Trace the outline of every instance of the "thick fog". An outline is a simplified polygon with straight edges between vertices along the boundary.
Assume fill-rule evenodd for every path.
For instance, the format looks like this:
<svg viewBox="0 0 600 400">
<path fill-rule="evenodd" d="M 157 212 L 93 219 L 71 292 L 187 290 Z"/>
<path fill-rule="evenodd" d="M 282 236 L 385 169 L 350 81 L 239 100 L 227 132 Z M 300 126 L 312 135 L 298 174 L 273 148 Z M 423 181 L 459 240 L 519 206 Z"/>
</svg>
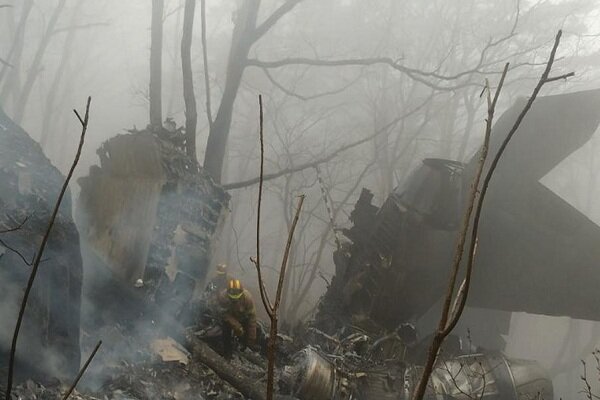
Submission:
<svg viewBox="0 0 600 400">
<path fill-rule="evenodd" d="M 198 115 L 196 151 L 202 166 L 209 133 L 208 102 L 214 119 L 222 105 L 224 92 L 231 84 L 227 63 L 239 61 L 230 55 L 234 26 L 246 3 L 260 2 L 258 25 L 266 24 L 264 34 L 251 45 L 240 85 L 234 91 L 235 98 L 221 181 L 225 186 L 259 176 L 258 94 L 264 97 L 265 174 L 291 169 L 295 171 L 265 182 L 261 244 L 268 285 L 273 291 L 287 233 L 291 224 L 298 195 L 306 193 L 306 201 L 293 246 L 281 320 L 290 326 L 311 316 L 334 271 L 332 255 L 342 228 L 350 227 L 349 216 L 363 186 L 372 191 L 379 206 L 395 188 L 403 183 L 412 169 L 428 156 L 468 162 L 483 141 L 486 111 L 485 81 L 495 88 L 506 61 L 511 64 L 495 115 L 500 116 L 518 97 L 529 96 L 545 66 L 558 29 L 564 31 L 551 76 L 574 72 L 576 76 L 546 84 L 539 96 L 600 88 L 600 0 L 504 0 L 492 1 L 458 0 L 302 0 L 271 26 L 269 18 L 277 14 L 284 0 L 206 0 L 206 44 L 208 72 L 204 68 L 200 6 L 198 1 L 192 41 L 192 68 Z M 74 158 L 80 126 L 71 109 L 83 109 L 87 96 L 92 96 L 90 127 L 76 177 L 87 176 L 89 167 L 98 164 L 97 150 L 104 141 L 135 127 L 144 129 L 149 122 L 150 34 L 151 0 L 3 0 L 0 15 L 0 106 L 39 143 L 52 163 L 65 173 Z M 514 313 L 507 339 L 507 355 L 539 360 L 553 375 L 556 398 L 582 398 L 581 359 L 588 360 L 590 372 L 596 367 L 592 352 L 600 343 L 599 322 Z M 255 255 L 257 184 L 229 191 L 229 211 L 212 261 L 228 263 L 249 287 L 257 288 L 255 268 L 248 258 Z M 595 136 L 542 179 L 544 184 L 596 223 L 600 223 L 598 166 L 599 135 Z M 162 72 L 162 116 L 183 125 L 185 121 L 180 51 L 184 0 L 165 0 Z M 75 198 L 81 190 L 74 180 L 70 187 Z"/>
</svg>

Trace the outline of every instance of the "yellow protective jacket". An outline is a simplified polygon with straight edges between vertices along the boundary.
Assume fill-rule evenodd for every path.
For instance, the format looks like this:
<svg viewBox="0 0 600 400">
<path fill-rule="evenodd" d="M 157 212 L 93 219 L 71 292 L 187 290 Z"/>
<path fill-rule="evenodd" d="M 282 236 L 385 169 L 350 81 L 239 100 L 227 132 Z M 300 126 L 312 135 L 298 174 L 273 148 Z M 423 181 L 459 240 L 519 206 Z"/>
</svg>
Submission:
<svg viewBox="0 0 600 400">
<path fill-rule="evenodd" d="M 249 344 L 253 344 L 256 339 L 256 312 L 251 293 L 244 288 L 242 296 L 238 299 L 231 299 L 227 294 L 227 289 L 220 292 L 219 299 L 219 303 L 223 311 L 223 321 L 228 324 L 237 336 L 245 335 Z"/>
</svg>

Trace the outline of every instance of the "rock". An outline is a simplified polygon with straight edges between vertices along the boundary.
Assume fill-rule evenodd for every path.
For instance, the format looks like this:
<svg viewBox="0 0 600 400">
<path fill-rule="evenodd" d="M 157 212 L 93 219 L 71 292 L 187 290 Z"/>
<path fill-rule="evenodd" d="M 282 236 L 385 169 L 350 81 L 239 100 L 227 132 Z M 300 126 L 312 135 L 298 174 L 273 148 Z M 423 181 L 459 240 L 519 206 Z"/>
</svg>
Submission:
<svg viewBox="0 0 600 400">
<path fill-rule="evenodd" d="M 78 372 L 80 360 L 79 338 L 82 274 L 82 263 L 79 245 L 79 235 L 72 218 L 70 193 L 66 193 L 47 245 L 28 304 L 18 344 L 17 355 L 17 375 L 72 377 Z M 6 245 L 16 250 L 28 261 L 32 261 L 44 233 L 65 178 L 44 155 L 40 146 L 33 140 L 0 109 L 0 222 L 0 230 L 7 230 L 17 226 L 26 219 L 26 223 L 17 231 L 0 234 Z M 31 268 L 14 252 L 3 247 L 0 262 L 0 314 L 4 322 L 0 325 L 0 368 L 7 367 L 7 355 L 23 293 Z"/>
</svg>

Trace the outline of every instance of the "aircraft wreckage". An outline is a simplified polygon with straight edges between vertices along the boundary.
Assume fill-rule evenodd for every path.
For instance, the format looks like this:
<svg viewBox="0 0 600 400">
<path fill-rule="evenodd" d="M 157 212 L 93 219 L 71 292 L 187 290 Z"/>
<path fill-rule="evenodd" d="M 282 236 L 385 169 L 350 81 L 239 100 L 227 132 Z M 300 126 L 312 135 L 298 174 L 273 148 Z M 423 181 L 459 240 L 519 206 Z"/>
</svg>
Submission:
<svg viewBox="0 0 600 400">
<path fill-rule="evenodd" d="M 343 232 L 348 239 L 334 254 L 336 273 L 320 304 L 314 325 L 331 338 L 329 354 L 309 348 L 300 353 L 296 365 L 288 368 L 297 395 L 303 399 L 393 399 L 409 399 L 418 378 L 429 342 L 427 336 L 420 342 L 408 323 L 414 323 L 439 301 L 447 285 L 457 232 L 478 159 L 476 155 L 467 163 L 438 159 L 425 159 L 403 186 L 396 188 L 380 208 L 372 204 L 372 194 L 364 189 L 350 217 L 353 226 Z M 600 278 L 598 271 L 600 227 L 543 185 L 540 180 L 558 164 L 590 139 L 600 123 L 600 90 L 582 92 L 538 98 L 510 143 L 494 175 L 482 213 L 478 248 L 469 306 L 514 312 L 518 311 L 599 321 L 600 315 L 596 302 Z M 428 398 L 476 398 L 514 400 L 553 397 L 551 380 L 536 362 L 508 359 L 493 349 L 488 351 L 467 344 L 466 338 L 450 338 L 430 381 Z M 524 98 L 505 112 L 495 125 L 491 137 L 490 154 L 495 154 L 525 104 Z M 341 341 L 331 336 L 342 331 L 348 332 Z M 492 329 L 485 336 L 501 336 Z M 564 285 L 565 275 L 570 285 Z"/>
<path fill-rule="evenodd" d="M 280 392 L 299 399 L 410 399 L 429 341 L 426 330 L 419 330 L 419 323 L 436 306 L 445 288 L 460 219 L 476 164 L 475 157 L 466 163 L 440 159 L 427 159 L 379 206 L 372 204 L 372 194 L 364 188 L 350 217 L 353 226 L 343 231 L 347 238 L 334 253 L 335 275 L 310 326 L 281 350 Z M 211 250 L 227 208 L 228 196 L 184 156 L 169 132 L 134 132 L 111 139 L 99 151 L 101 166 L 92 168 L 89 176 L 80 180 L 82 191 L 76 212 L 84 255 L 85 307 L 100 311 L 82 317 L 88 337 L 113 323 L 134 328 L 145 320 L 158 321 L 165 316 L 155 310 L 166 309 L 170 320 L 189 326 L 193 320 L 185 305 L 198 294 L 208 273 Z M 541 178 L 590 139 L 600 122 L 600 89 L 538 98 L 508 148 L 494 176 L 483 210 L 475 272 L 468 306 L 511 312 L 519 311 L 600 321 L 596 300 L 600 277 L 594 270 L 600 255 L 600 227 L 540 183 Z M 552 381 L 535 361 L 509 359 L 502 354 L 501 328 L 486 326 L 475 339 L 481 348 L 458 334 L 448 339 L 430 381 L 428 399 L 463 399 L 472 398 L 512 400 L 552 398 Z M 79 363 L 78 336 L 67 333 L 77 330 L 82 285 L 79 254 L 71 254 L 72 262 L 57 257 L 48 261 L 48 282 L 63 281 L 64 265 L 69 265 L 69 284 L 60 298 L 74 309 L 69 318 L 57 318 L 49 330 L 57 299 L 40 295 L 38 309 L 44 311 L 30 316 L 32 324 L 47 329 L 51 344 L 61 338 L 70 352 L 62 352 L 71 373 Z M 3 159 L 2 170 L 16 189 L 3 191 L 3 204 L 18 206 L 18 202 L 32 199 L 26 185 L 36 167 L 35 161 Z M 494 126 L 489 153 L 494 154 L 522 108 L 523 99 L 504 113 Z M 15 254 L 0 257 L 2 283 L 22 283 L 21 271 L 14 268 Z M 65 233 L 57 234 L 57 247 L 78 245 L 65 205 Z M 25 133 L 4 117 L 0 138 Z M 27 244 L 25 230 L 15 233 L 15 243 Z M 28 350 L 35 354 L 46 345 L 40 342 Z M 17 296 L 18 291 L 4 291 L 4 297 Z M 14 225 L 16 217 L 2 223 L 7 227 Z M 121 245 L 133 237 L 135 247 Z M 561 285 L 568 273 L 570 286 Z M 39 202 L 51 202 L 38 193 Z M 117 194 L 118 200 L 102 197 Z M 169 332 L 169 325 L 156 327 Z M 47 160 L 38 157 L 46 169 Z M 5 305 L 16 301 L 6 298 Z"/>
</svg>

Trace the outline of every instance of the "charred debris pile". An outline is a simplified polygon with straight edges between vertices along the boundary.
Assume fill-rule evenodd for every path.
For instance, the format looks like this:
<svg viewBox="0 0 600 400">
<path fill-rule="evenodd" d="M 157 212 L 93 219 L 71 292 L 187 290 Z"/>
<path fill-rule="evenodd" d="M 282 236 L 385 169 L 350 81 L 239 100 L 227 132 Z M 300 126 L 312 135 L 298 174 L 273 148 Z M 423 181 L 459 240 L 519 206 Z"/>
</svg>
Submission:
<svg viewBox="0 0 600 400">
<path fill-rule="evenodd" d="M 110 139 L 98 151 L 101 165 L 90 168 L 89 175 L 79 180 L 81 191 L 75 214 L 81 240 L 83 277 L 78 235 L 66 201 L 50 244 L 46 268 L 40 276 L 28 318 L 31 346 L 23 347 L 21 376 L 35 379 L 21 384 L 15 393 L 34 393 L 38 399 L 65 389 L 48 379 L 49 375 L 68 382 L 80 365 L 79 336 L 81 331 L 81 355 L 87 355 L 99 338 L 105 343 L 81 385 L 96 397 L 110 399 L 265 398 L 265 329 L 261 329 L 259 352 L 239 349 L 230 361 L 220 356 L 219 318 L 200 318 L 199 300 L 210 272 L 212 248 L 228 209 L 228 195 L 184 152 L 182 128 L 134 131 Z M 313 399 L 410 399 L 431 339 L 419 335 L 411 322 L 420 320 L 437 303 L 444 284 L 473 163 L 439 159 L 425 159 L 403 186 L 396 188 L 380 206 L 373 204 L 373 194 L 364 189 L 350 217 L 351 227 L 343 231 L 347 239 L 333 256 L 337 271 L 313 321 L 287 336 L 279 335 L 276 379 L 280 398 Z M 557 309 L 543 296 L 514 295 L 514 305 L 499 295 L 520 286 L 539 294 L 540 284 L 520 275 L 517 284 L 490 287 L 490 282 L 499 282 L 494 272 L 508 268 L 547 273 L 549 286 L 565 264 L 556 247 L 548 248 L 547 243 L 577 243 L 579 257 L 569 264 L 572 271 L 587 271 L 598 259 L 590 241 L 600 236 L 599 228 L 555 195 L 530 183 L 588 140 L 598 125 L 599 90 L 539 98 L 531 111 L 513 148 L 504 155 L 508 162 L 500 167 L 480 232 L 483 239 L 503 229 L 506 248 L 518 249 L 518 260 L 482 247 L 478 257 L 483 263 L 473 291 L 472 304 L 511 312 L 522 311 L 598 319 L 597 310 L 584 308 L 576 295 Z M 62 179 L 30 138 L 7 118 L 0 113 L 1 172 L 2 229 L 10 229 L 29 216 L 21 229 L 1 235 L 6 243 L 1 263 L 3 307 L 15 302 L 28 268 L 11 247 L 26 255 L 33 250 L 36 236 Z M 447 340 L 431 378 L 427 397 L 501 399 L 552 398 L 552 382 L 536 362 L 505 358 L 501 348 L 480 348 L 455 336 Z M 553 152 L 553 164 L 529 160 L 527 174 L 518 174 L 513 167 L 542 140 Z M 495 126 L 491 148 L 497 147 L 514 119 L 518 104 L 506 112 Z M 550 233 L 554 241 L 533 241 L 535 228 Z M 575 290 L 597 289 L 596 281 L 590 278 Z M 15 307 L 2 308 L 3 317 L 12 318 Z M 532 212 L 526 199 L 535 199 L 536 212 Z M 530 243 L 535 252 L 527 251 L 520 242 Z M 1 338 L 6 353 L 7 331 Z M 561 125 L 552 119 L 560 114 Z"/>
<path fill-rule="evenodd" d="M 115 322 L 128 324 L 143 319 L 161 320 L 160 315 L 140 315 L 161 312 L 182 322 L 187 318 L 185 307 L 204 281 L 209 270 L 213 242 L 227 213 L 228 195 L 210 179 L 197 163 L 187 156 L 180 145 L 181 129 L 168 130 L 164 129 L 157 131 L 132 131 L 128 134 L 119 135 L 105 142 L 97 152 L 100 158 L 100 166 L 92 166 L 88 176 L 80 178 L 81 193 L 77 207 L 78 225 L 82 233 L 83 251 L 86 262 L 85 287 L 91 313 L 100 325 Z"/>
<path fill-rule="evenodd" d="M 228 195 L 185 154 L 181 145 L 182 129 L 132 131 L 109 140 L 98 150 L 101 165 L 92 167 L 88 176 L 80 178 L 81 193 L 76 208 L 77 230 L 70 216 L 71 203 L 65 202 L 50 243 L 49 252 L 29 312 L 27 332 L 31 335 L 19 358 L 24 365 L 13 398 L 58 399 L 99 338 L 104 344 L 78 387 L 86 394 L 75 392 L 72 399 L 264 399 L 266 375 L 266 329 L 261 329 L 259 352 L 239 349 L 230 361 L 220 356 L 220 341 L 208 333 L 219 331 L 218 318 L 200 319 L 197 304 L 209 272 L 212 247 L 227 212 Z M 372 196 L 364 190 L 350 219 L 354 226 L 344 232 L 349 240 L 334 256 L 336 276 L 314 322 L 297 330 L 292 337 L 279 334 L 276 376 L 279 399 L 409 399 L 428 340 L 420 341 L 413 326 L 389 321 L 382 315 L 370 313 L 362 306 L 374 304 L 368 293 L 384 293 L 389 289 L 375 280 L 368 284 L 372 271 L 384 271 L 392 265 L 385 257 L 396 244 L 382 240 L 397 235 L 406 210 L 390 199 L 380 208 L 371 204 Z M 2 229 L 9 229 L 28 217 L 21 229 L 2 235 L 7 245 L 26 255 L 33 252 L 40 229 L 59 188 L 62 177 L 43 155 L 38 145 L 2 114 L 0 139 L 7 142 L 2 151 L 2 203 L 7 211 L 2 217 Z M 444 353 L 446 370 L 436 370 L 430 395 L 442 394 L 449 396 L 462 392 L 499 395 L 508 390 L 526 395 L 540 392 L 551 393 L 551 385 L 537 365 L 508 359 L 500 355 L 456 346 Z M 4 305 L 14 305 L 28 270 L 16 252 L 5 248 L 2 263 Z M 517 380 L 510 377 L 516 367 L 528 371 L 527 379 Z M 2 334 L 4 352 L 9 331 Z M 452 381 L 459 373 L 461 384 Z"/>
</svg>

